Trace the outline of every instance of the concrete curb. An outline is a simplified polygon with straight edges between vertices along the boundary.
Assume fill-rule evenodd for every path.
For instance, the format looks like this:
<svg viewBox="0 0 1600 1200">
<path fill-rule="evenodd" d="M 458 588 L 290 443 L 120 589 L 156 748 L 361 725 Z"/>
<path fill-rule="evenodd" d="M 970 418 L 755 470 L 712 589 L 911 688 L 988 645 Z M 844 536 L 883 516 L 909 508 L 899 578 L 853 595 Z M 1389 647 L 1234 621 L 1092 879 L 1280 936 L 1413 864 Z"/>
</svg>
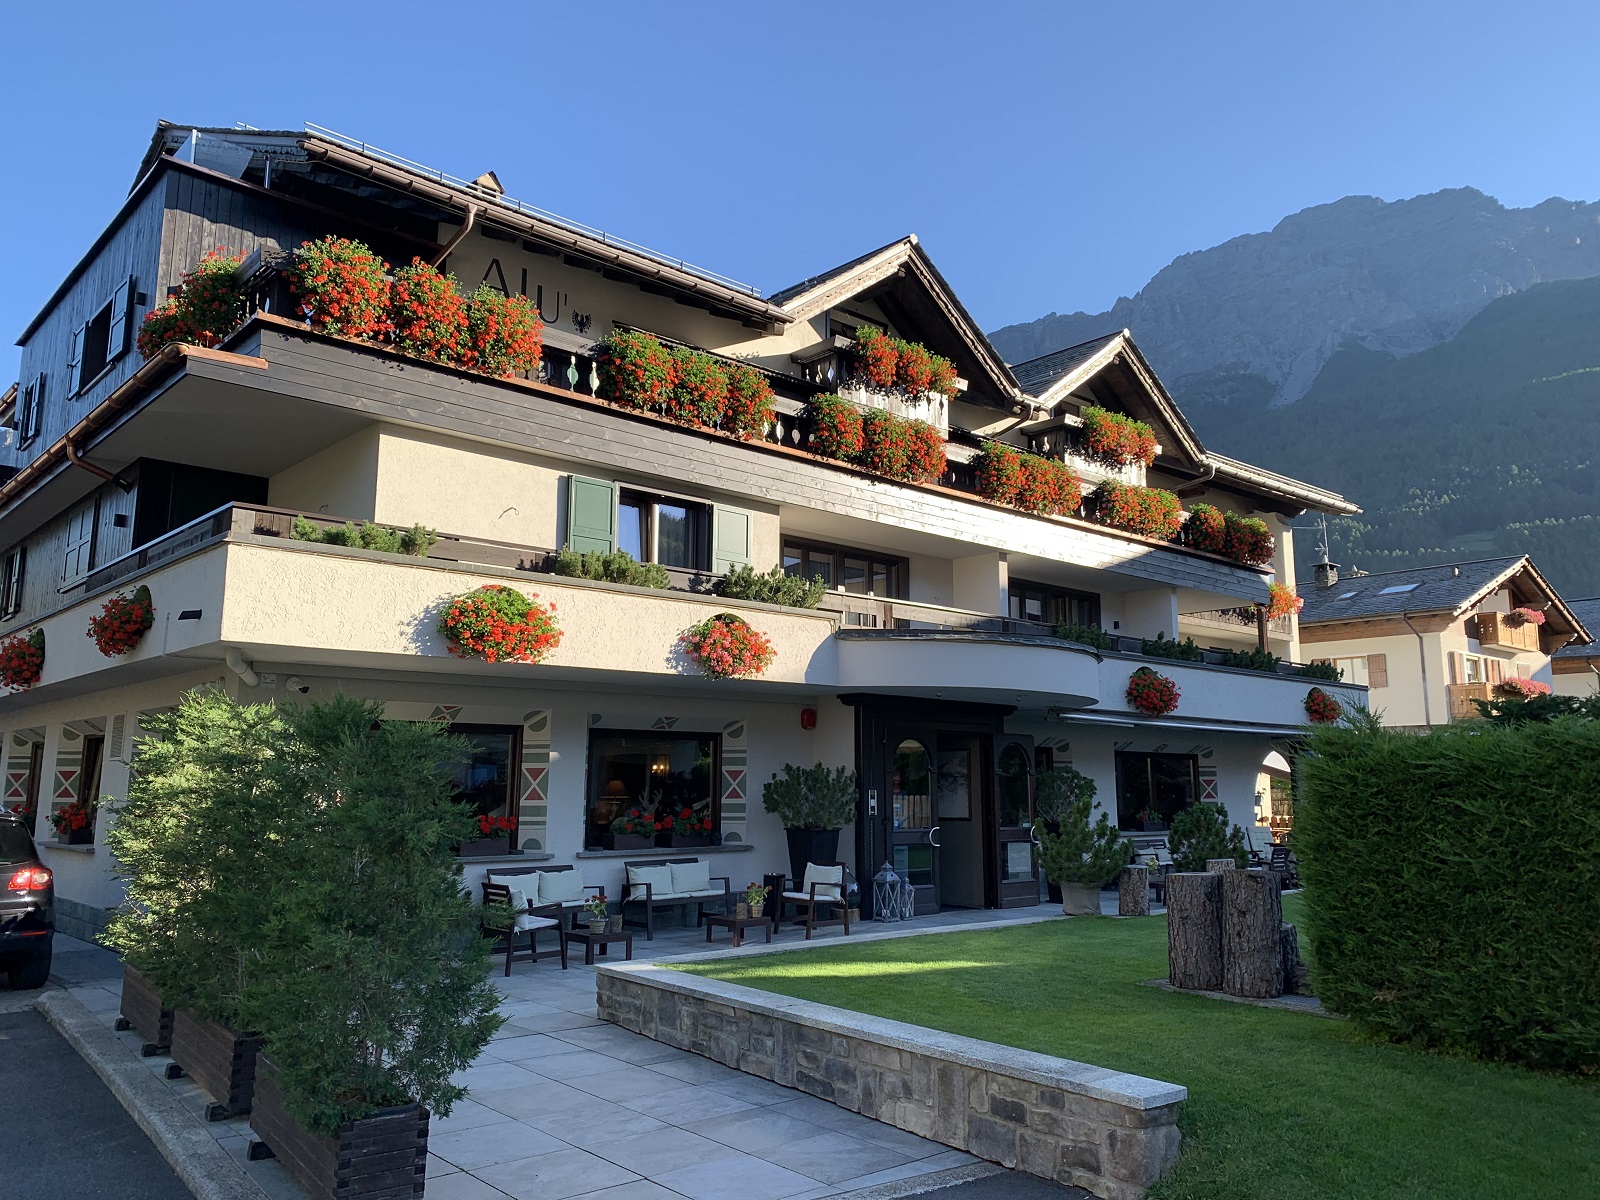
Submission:
<svg viewBox="0 0 1600 1200">
<path fill-rule="evenodd" d="M 1006 1169 L 994 1164 L 981 1162 L 926 1175 L 841 1193 L 835 1200 L 901 1200 L 905 1197 L 916 1196 L 941 1190 L 975 1180 L 1009 1173 Z"/>
<path fill-rule="evenodd" d="M 58 989 L 39 996 L 35 1006 L 102 1080 L 198 1200 L 262 1200 L 262 1192 L 233 1157 L 179 1102 L 159 1079 L 80 1002 L 67 991 Z"/>
</svg>

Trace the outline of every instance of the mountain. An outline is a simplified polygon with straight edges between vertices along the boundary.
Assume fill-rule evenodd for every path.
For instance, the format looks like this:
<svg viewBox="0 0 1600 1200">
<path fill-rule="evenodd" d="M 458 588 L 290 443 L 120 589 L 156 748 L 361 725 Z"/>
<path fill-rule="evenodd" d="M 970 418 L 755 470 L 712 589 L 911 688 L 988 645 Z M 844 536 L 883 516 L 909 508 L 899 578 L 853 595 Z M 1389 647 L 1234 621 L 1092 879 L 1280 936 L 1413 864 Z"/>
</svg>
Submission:
<svg viewBox="0 0 1600 1200">
<path fill-rule="evenodd" d="M 1392 202 L 1356 195 L 1293 214 L 1265 233 L 1247 235 L 1175 259 L 1132 298 L 1122 298 L 1105 314 L 1056 314 L 996 330 L 990 337 L 1004 358 L 1016 363 L 1126 326 L 1185 408 L 1246 397 L 1281 404 L 1300 399 L 1335 353 L 1347 345 L 1403 356 L 1448 340 L 1491 301 L 1545 281 L 1600 276 L 1600 204 L 1551 199 L 1527 209 L 1509 209 L 1480 191 L 1464 187 Z"/>
</svg>

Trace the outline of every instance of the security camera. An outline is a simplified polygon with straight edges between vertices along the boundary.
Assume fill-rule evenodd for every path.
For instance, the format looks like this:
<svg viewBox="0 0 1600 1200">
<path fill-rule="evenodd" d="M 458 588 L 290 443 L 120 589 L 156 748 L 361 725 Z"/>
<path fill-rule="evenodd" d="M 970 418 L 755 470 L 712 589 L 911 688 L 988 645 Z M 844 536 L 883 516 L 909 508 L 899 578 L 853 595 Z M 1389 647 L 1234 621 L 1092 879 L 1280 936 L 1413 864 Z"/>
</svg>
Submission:
<svg viewBox="0 0 1600 1200">
<path fill-rule="evenodd" d="M 301 694 L 307 694 L 310 690 L 310 686 L 298 676 L 291 676 L 286 679 L 285 684 L 287 688 Z"/>
</svg>

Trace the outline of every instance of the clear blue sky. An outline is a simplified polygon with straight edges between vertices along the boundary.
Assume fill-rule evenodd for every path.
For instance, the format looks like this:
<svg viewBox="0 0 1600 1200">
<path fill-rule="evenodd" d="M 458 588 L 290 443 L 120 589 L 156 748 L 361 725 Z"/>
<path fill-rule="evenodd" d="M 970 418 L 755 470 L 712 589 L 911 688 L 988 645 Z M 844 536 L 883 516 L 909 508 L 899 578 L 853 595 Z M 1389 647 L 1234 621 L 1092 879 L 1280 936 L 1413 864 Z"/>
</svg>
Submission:
<svg viewBox="0 0 1600 1200">
<path fill-rule="evenodd" d="M 1550 197 L 1600 199 L 1600 96 L 1594 67 L 1600 12 L 1595 5 L 1354 2 L 1334 5 L 1147 3 L 674 3 L 276 3 L 264 6 L 95 0 L 10 5 L 3 18 L 10 150 L 1 180 L 0 388 L 16 375 L 15 337 L 125 196 L 156 120 L 296 128 L 309 119 L 466 178 L 494 168 L 512 195 L 771 290 L 914 230 L 985 329 L 1058 311 L 1103 309 L 1179 254 L 1270 227 L 1286 214 L 1354 192 L 1391 199 L 1468 184 L 1519 207 Z"/>
</svg>

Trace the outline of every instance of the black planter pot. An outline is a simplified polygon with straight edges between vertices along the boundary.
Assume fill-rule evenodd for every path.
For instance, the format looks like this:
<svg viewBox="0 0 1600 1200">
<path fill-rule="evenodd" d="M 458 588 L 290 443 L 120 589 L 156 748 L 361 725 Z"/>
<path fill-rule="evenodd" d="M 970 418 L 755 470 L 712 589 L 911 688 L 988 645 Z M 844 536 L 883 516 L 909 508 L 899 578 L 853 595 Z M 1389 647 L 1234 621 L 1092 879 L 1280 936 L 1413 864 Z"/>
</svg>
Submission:
<svg viewBox="0 0 1600 1200">
<path fill-rule="evenodd" d="M 790 859 L 791 877 L 796 888 L 801 887 L 807 863 L 828 864 L 838 861 L 839 829 L 787 829 L 786 834 Z"/>
<path fill-rule="evenodd" d="M 711 833 L 693 833 L 687 834 L 672 832 L 664 832 L 656 836 L 654 844 L 659 847 L 691 848 L 706 847 L 712 844 Z"/>
<path fill-rule="evenodd" d="M 655 835 L 628 833 L 609 833 L 601 835 L 601 848 L 607 850 L 635 850 L 651 848 L 656 845 Z"/>
</svg>

